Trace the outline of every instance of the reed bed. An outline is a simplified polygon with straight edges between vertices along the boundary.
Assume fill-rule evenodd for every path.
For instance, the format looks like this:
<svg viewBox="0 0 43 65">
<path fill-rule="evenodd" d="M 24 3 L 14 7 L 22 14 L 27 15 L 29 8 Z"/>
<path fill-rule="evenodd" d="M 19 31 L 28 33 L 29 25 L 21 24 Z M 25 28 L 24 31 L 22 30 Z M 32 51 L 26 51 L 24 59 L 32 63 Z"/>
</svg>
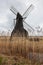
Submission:
<svg viewBox="0 0 43 65">
<path fill-rule="evenodd" d="M 0 36 L 0 53 L 7 53 L 12 55 L 20 53 L 18 54 L 20 54 L 24 56 L 28 56 L 29 52 L 38 52 L 43 53 L 43 37 L 26 37 L 28 38 L 24 37 L 13 37 L 11 41 L 10 38 L 10 36 Z"/>
</svg>

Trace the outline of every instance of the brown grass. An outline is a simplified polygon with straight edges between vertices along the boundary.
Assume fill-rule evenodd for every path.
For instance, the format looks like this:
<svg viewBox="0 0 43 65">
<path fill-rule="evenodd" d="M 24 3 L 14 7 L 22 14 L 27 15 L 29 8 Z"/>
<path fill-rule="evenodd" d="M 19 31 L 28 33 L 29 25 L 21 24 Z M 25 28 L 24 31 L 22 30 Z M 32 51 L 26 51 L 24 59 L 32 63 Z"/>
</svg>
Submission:
<svg viewBox="0 0 43 65">
<path fill-rule="evenodd" d="M 29 59 L 30 56 L 29 55 L 32 51 L 33 55 L 35 53 L 43 53 L 43 37 L 26 37 L 28 38 L 24 37 L 13 37 L 11 41 L 10 40 L 10 36 L 0 36 L 0 54 L 3 54 L 9 56 L 13 56 L 17 55 L 18 57 L 18 55 Z M 29 60 L 32 60 L 32 63 L 33 61 L 36 62 L 35 59 L 36 58 L 32 59 Z"/>
<path fill-rule="evenodd" d="M 25 57 L 19 56 L 10 56 L 0 55 L 0 65 L 30 65 L 31 64 L 31 60 L 30 62 L 29 60 L 24 58 Z"/>
<path fill-rule="evenodd" d="M 18 53 L 24 56 L 28 56 L 29 52 L 38 52 L 43 53 L 43 37 L 38 37 L 40 38 L 36 37 L 27 37 L 29 38 L 23 37 L 13 37 L 11 41 L 10 42 L 10 37 L 2 36 L 0 38 L 0 53 L 10 54 L 11 55 L 18 54 Z"/>
</svg>

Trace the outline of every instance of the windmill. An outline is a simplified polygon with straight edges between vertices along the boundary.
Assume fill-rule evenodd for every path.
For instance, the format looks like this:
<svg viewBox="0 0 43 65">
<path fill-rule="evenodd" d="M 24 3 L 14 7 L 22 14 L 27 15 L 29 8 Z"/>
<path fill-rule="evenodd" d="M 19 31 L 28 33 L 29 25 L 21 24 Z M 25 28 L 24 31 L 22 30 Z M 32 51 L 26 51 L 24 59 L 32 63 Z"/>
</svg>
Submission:
<svg viewBox="0 0 43 65">
<path fill-rule="evenodd" d="M 23 37 L 23 35 L 27 37 L 28 33 L 25 29 L 24 30 L 23 23 L 25 23 L 27 25 L 28 29 L 30 32 L 35 30 L 28 24 L 24 21 L 27 17 L 34 7 L 32 4 L 28 7 L 28 8 L 23 15 L 23 16 L 17 11 L 18 10 L 13 7 L 13 6 L 9 9 L 16 15 L 16 19 L 13 20 L 16 20 L 15 28 L 13 30 L 11 34 L 11 39 L 13 35 L 14 37 L 14 35 L 17 31 L 19 36 L 19 32 L 21 36 L 22 35 Z"/>
</svg>

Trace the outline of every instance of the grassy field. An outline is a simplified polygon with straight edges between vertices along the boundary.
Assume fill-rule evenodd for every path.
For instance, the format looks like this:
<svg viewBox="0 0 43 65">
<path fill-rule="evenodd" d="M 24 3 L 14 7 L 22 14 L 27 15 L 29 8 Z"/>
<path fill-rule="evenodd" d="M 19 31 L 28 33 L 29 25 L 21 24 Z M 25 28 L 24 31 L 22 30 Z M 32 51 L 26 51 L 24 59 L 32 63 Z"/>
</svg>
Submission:
<svg viewBox="0 0 43 65">
<path fill-rule="evenodd" d="M 26 37 L 13 37 L 12 40 L 10 41 L 10 36 L 0 36 L 0 53 L 2 55 L 2 58 L 3 58 L 3 54 L 4 56 L 9 56 L 11 58 L 12 56 L 18 57 L 19 60 L 19 55 L 22 58 L 21 62 L 22 62 L 23 58 L 25 58 L 24 63 L 26 61 L 27 58 L 27 62 L 26 62 L 25 64 L 15 64 L 15 65 L 32 65 L 33 63 L 34 65 L 39 65 L 39 62 L 40 62 L 39 59 L 36 60 L 35 53 L 39 53 L 40 54 L 40 53 L 43 53 L 43 37 L 27 37 L 27 38 Z M 17 63 L 19 63 L 18 61 L 20 60 L 17 61 Z M 11 65 L 14 65 L 11 63 Z M 13 59 L 13 60 L 16 61 Z M 30 64 L 31 61 L 31 64 Z M 32 55 L 31 54 L 32 53 Z M 38 56 L 40 56 L 38 55 Z M 22 57 L 24 57 L 22 58 Z M 12 61 L 10 60 L 10 61 Z M 27 63 L 27 64 L 26 63 Z M 7 65 L 7 64 L 6 64 Z M 10 65 L 10 64 L 9 65 Z"/>
</svg>

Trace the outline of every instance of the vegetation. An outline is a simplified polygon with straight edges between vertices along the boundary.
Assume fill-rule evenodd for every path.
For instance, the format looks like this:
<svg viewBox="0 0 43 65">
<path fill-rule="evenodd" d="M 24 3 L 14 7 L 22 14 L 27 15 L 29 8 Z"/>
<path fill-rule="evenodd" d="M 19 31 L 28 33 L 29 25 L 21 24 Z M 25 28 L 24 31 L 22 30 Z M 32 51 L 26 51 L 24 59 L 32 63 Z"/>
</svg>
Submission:
<svg viewBox="0 0 43 65">
<path fill-rule="evenodd" d="M 2 59 L 4 58 L 0 57 L 0 65 L 2 64 Z"/>
<path fill-rule="evenodd" d="M 0 65 L 40 65 L 40 61 L 36 59 L 36 58 L 35 54 L 33 53 L 43 53 L 43 37 L 38 37 L 40 38 L 34 37 L 26 37 L 28 38 L 24 37 L 13 37 L 11 41 L 10 42 L 10 37 L 0 37 Z M 34 54 L 34 55 L 31 55 L 31 53 Z M 39 59 L 39 54 L 38 57 Z"/>
<path fill-rule="evenodd" d="M 2 55 L 0 53 L 1 58 L 0 56 L 0 65 L 41 65 L 39 64 L 41 63 L 37 62 L 33 64 L 32 64 L 31 60 L 25 58 L 21 56 L 17 56 L 16 54 L 16 56 L 12 56 Z"/>
</svg>

